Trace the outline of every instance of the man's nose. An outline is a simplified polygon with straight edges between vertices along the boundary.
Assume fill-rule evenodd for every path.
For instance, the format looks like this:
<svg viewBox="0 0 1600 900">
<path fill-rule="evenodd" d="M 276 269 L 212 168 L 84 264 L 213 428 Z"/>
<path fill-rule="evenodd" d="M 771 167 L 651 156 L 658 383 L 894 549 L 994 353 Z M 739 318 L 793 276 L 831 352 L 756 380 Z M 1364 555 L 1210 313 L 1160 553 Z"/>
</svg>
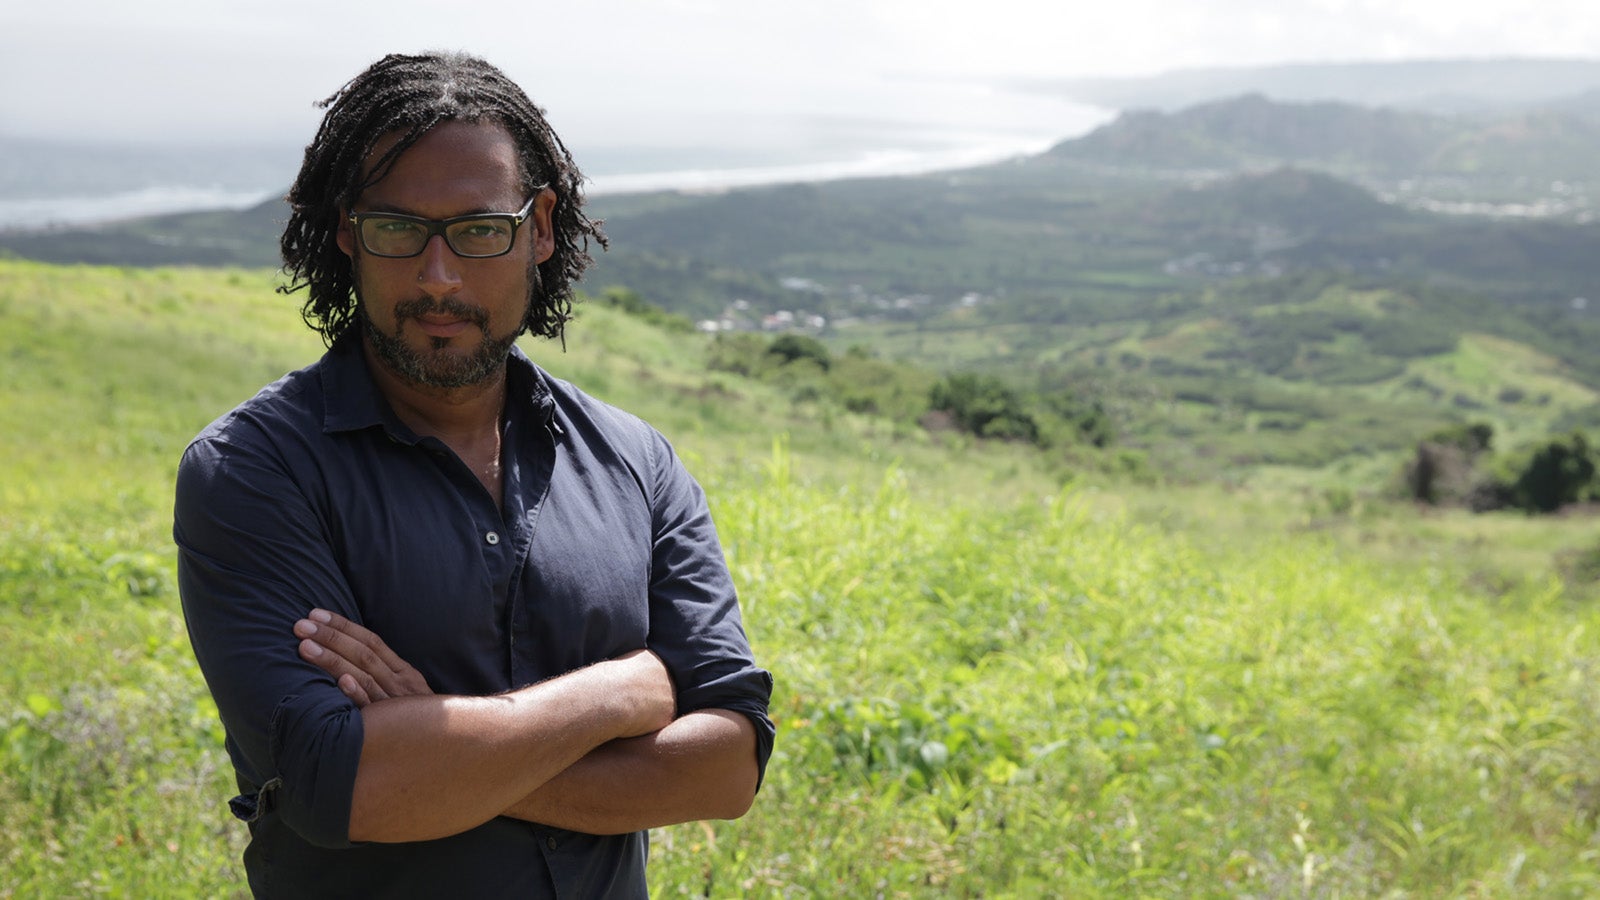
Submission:
<svg viewBox="0 0 1600 900">
<path fill-rule="evenodd" d="M 457 291 L 461 287 L 460 259 L 448 245 L 443 236 L 437 234 L 430 237 L 420 256 L 421 271 L 419 275 L 419 285 L 432 296 L 442 296 Z"/>
</svg>

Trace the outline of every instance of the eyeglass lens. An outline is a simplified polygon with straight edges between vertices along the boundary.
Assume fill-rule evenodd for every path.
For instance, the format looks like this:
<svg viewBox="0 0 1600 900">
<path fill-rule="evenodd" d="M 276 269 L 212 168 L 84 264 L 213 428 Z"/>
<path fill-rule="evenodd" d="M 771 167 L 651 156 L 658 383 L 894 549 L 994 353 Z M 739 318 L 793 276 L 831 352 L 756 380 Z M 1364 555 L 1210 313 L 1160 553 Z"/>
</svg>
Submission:
<svg viewBox="0 0 1600 900">
<path fill-rule="evenodd" d="M 363 216 L 360 221 L 362 241 L 368 251 L 379 256 L 408 257 L 421 253 L 434 232 L 441 232 L 452 250 L 460 256 L 469 257 L 497 256 L 508 252 L 512 245 L 515 229 L 512 217 L 500 216 L 458 220 L 443 224 L 405 218 L 381 216 Z"/>
</svg>

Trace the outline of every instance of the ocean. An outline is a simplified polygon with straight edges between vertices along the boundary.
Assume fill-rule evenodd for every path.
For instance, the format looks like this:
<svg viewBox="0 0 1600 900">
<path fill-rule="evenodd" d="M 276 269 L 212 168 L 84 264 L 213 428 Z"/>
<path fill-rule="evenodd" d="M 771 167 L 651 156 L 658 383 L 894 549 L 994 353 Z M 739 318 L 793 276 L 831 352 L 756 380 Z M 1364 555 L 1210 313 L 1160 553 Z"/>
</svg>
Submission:
<svg viewBox="0 0 1600 900">
<path fill-rule="evenodd" d="M 770 184 L 915 174 L 971 167 L 1042 152 L 1056 142 L 1080 135 L 1111 118 L 1111 111 L 1084 106 L 1044 124 L 908 126 L 897 122 L 795 122 L 768 135 L 738 132 L 732 122 L 722 142 L 712 133 L 698 145 L 571 141 L 569 147 L 588 177 L 590 195 L 668 190 L 707 191 Z M 0 229 L 50 229 L 205 209 L 242 209 L 283 195 L 298 166 L 301 148 L 287 145 L 216 145 L 87 144 L 0 136 Z"/>
</svg>

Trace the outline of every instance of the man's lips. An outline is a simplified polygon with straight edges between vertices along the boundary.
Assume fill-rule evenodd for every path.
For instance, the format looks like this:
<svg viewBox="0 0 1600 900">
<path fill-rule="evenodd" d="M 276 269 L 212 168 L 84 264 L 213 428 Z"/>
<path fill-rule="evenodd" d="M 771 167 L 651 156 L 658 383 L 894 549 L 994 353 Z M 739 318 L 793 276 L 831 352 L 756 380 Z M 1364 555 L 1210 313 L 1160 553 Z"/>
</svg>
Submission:
<svg viewBox="0 0 1600 900">
<path fill-rule="evenodd" d="M 414 318 L 421 331 L 432 337 L 441 338 L 448 338 L 456 336 L 475 324 L 471 320 L 444 314 L 428 314 Z"/>
</svg>

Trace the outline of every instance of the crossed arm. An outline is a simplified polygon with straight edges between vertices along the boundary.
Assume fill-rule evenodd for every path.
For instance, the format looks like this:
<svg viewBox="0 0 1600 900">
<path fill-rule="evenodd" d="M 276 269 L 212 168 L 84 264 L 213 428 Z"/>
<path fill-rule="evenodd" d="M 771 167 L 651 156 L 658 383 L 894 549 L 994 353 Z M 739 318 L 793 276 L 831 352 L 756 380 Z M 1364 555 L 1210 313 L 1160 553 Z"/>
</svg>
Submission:
<svg viewBox="0 0 1600 900">
<path fill-rule="evenodd" d="M 301 657 L 332 675 L 363 716 L 364 737 L 354 789 L 348 837 L 354 841 L 414 841 L 455 834 L 500 815 L 596 834 L 619 833 L 704 818 L 737 818 L 748 809 L 756 792 L 757 774 L 755 728 L 742 713 L 705 709 L 674 718 L 675 692 L 664 665 L 649 650 L 636 651 L 518 690 L 485 698 L 435 695 L 420 672 L 396 655 L 375 633 L 331 612 L 316 610 L 294 625 Z"/>
</svg>

